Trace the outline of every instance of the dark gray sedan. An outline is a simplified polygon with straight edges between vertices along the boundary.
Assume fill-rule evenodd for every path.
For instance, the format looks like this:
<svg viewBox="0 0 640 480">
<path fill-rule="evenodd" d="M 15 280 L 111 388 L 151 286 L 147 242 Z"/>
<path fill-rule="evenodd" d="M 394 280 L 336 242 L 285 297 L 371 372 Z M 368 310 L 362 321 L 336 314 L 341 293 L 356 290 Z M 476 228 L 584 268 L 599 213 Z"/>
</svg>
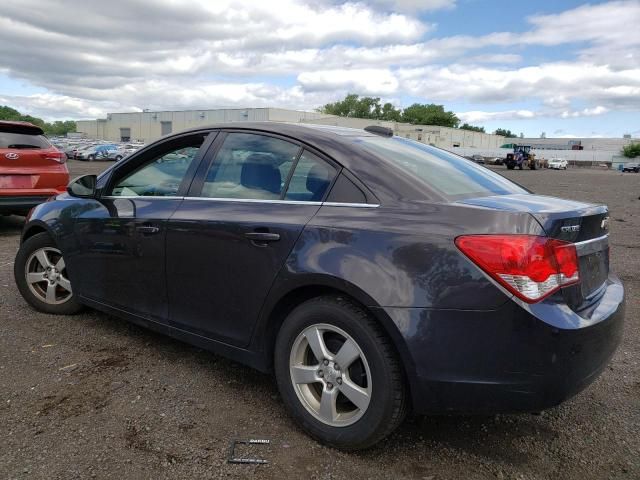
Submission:
<svg viewBox="0 0 640 480">
<path fill-rule="evenodd" d="M 23 296 L 36 310 L 69 315 L 88 305 L 255 367 L 272 375 L 290 412 L 306 431 L 328 445 L 348 449 L 367 448 L 395 430 L 409 410 L 420 413 L 536 411 L 554 406 L 585 388 L 605 367 L 621 339 L 624 305 L 623 285 L 609 270 L 608 210 L 603 206 L 535 195 L 497 174 L 456 155 L 393 135 L 381 126 L 364 130 L 269 123 L 214 125 L 165 137 L 112 166 L 100 176 L 83 176 L 70 184 L 69 192 L 35 208 L 28 217 L 15 263 L 15 280 Z"/>
</svg>

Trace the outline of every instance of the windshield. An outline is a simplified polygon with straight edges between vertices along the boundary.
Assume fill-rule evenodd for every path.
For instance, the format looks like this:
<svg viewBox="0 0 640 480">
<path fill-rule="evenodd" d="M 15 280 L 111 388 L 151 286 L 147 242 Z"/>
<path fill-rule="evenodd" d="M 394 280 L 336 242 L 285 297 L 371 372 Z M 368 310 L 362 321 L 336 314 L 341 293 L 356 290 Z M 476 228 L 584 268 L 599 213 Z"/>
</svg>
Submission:
<svg viewBox="0 0 640 480">
<path fill-rule="evenodd" d="M 381 137 L 355 137 L 353 141 L 378 156 L 387 160 L 399 168 L 417 177 L 442 196 L 451 200 L 481 196 L 530 193 L 528 191 L 498 174 L 469 160 L 443 150 L 411 140 L 398 137 L 387 138 Z"/>
</svg>

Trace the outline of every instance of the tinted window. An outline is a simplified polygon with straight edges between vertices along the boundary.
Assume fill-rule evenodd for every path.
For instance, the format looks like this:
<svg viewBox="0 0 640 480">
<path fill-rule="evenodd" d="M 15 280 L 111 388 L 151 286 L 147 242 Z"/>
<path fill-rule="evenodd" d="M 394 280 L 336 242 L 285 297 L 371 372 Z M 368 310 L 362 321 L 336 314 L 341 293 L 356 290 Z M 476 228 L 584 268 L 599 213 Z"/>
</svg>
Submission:
<svg viewBox="0 0 640 480">
<path fill-rule="evenodd" d="M 290 169 L 300 150 L 299 146 L 290 142 L 273 137 L 256 134 L 242 133 L 229 133 L 225 139 L 206 177 L 201 196 L 212 198 L 267 199 L 281 199 L 283 187 Z"/>
<path fill-rule="evenodd" d="M 335 169 L 329 164 L 310 152 L 304 151 L 300 157 L 297 163 L 286 192 L 285 199 L 289 200 L 304 201 L 318 201 L 322 200 L 335 175 Z"/>
<path fill-rule="evenodd" d="M 15 133 L 5 132 L 0 132 L 0 148 L 14 148 L 19 149 L 21 148 L 26 149 L 30 148 L 41 149 L 49 148 L 50 144 L 46 137 L 39 135 L 32 135 Z"/>
<path fill-rule="evenodd" d="M 398 137 L 389 138 L 377 137 L 358 137 L 353 140 L 366 149 L 388 161 L 399 168 L 417 177 L 434 190 L 444 196 L 452 199 L 476 196 L 521 193 L 528 193 L 526 190 L 510 181 L 500 175 L 461 157 L 440 149 Z"/>
<path fill-rule="evenodd" d="M 367 198 L 363 191 L 342 173 L 338 178 L 334 184 L 326 202 L 349 203 L 354 203 L 367 204 Z"/>
<path fill-rule="evenodd" d="M 159 155 L 155 155 L 152 160 L 147 162 L 131 173 L 119 180 L 113 189 L 111 195 L 116 196 L 176 196 L 188 169 L 198 152 L 204 140 L 203 135 L 187 139 L 178 147 L 174 146 L 167 151 L 166 150 Z"/>
</svg>

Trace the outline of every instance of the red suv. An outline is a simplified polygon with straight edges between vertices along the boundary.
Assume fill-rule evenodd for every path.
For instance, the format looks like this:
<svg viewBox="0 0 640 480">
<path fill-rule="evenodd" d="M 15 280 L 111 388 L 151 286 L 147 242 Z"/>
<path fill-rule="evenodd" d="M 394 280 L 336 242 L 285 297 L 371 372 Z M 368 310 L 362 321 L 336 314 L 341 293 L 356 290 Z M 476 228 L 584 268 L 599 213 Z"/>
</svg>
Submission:
<svg viewBox="0 0 640 480">
<path fill-rule="evenodd" d="M 66 163 L 66 155 L 58 150 L 48 141 L 40 127 L 27 122 L 7 121 L 0 121 L 0 214 L 26 214 L 31 208 L 53 196 L 65 191 L 69 180 L 69 175 Z"/>
</svg>

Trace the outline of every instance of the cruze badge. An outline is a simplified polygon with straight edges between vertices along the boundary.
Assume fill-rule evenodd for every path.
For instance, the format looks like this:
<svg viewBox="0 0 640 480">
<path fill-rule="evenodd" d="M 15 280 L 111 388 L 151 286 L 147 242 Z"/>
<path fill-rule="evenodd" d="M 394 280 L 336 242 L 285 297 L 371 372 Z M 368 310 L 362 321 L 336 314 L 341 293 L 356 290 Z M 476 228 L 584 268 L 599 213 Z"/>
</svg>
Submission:
<svg viewBox="0 0 640 480">
<path fill-rule="evenodd" d="M 607 230 L 609 227 L 609 218 L 608 216 L 604 218 L 603 219 L 601 223 L 601 228 Z"/>
<path fill-rule="evenodd" d="M 17 153 L 13 152 L 8 152 L 10 153 L 6 153 L 5 156 L 7 159 L 14 160 L 18 159 L 21 156 Z"/>
<path fill-rule="evenodd" d="M 570 225 L 568 226 L 562 226 L 561 228 L 561 232 L 566 233 L 574 232 L 578 232 L 580 229 L 580 225 Z"/>
</svg>

